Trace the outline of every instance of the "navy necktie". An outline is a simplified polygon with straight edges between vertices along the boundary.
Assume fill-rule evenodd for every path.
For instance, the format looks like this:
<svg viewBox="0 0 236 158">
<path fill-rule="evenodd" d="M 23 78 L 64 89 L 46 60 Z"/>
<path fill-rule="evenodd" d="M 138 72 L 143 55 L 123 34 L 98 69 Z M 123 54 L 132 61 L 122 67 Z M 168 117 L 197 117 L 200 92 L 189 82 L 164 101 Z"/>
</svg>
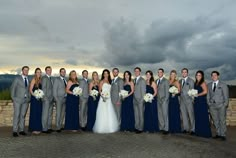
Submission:
<svg viewBox="0 0 236 158">
<path fill-rule="evenodd" d="M 67 85 L 65 79 L 63 77 L 63 81 L 66 88 Z"/>
<path fill-rule="evenodd" d="M 158 82 L 158 87 L 160 85 L 161 79 L 159 79 Z"/>
<path fill-rule="evenodd" d="M 216 89 L 216 83 L 214 83 L 213 90 L 214 93 Z"/>
<path fill-rule="evenodd" d="M 182 88 L 185 84 L 185 79 L 183 79 L 183 81 Z"/>
<path fill-rule="evenodd" d="M 28 85 L 26 76 L 24 79 L 25 85 L 26 88 Z"/>
</svg>

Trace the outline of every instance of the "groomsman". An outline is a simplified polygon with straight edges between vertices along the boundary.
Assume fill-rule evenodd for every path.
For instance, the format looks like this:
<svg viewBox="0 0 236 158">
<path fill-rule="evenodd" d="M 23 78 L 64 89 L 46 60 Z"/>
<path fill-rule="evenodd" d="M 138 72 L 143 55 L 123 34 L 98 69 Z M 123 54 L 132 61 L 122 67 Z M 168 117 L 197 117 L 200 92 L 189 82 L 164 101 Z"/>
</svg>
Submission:
<svg viewBox="0 0 236 158">
<path fill-rule="evenodd" d="M 187 94 L 190 89 L 194 89 L 194 80 L 189 77 L 188 74 L 188 70 L 187 68 L 183 68 L 182 71 L 182 79 L 179 81 L 182 86 L 180 96 L 180 110 L 182 115 L 183 123 L 183 133 L 188 133 L 189 131 L 191 135 L 194 135 L 195 133 L 195 124 L 194 113 L 193 102 L 193 98 Z"/>
<path fill-rule="evenodd" d="M 169 97 L 169 82 L 164 76 L 164 70 L 163 68 L 159 68 L 158 71 L 158 75 L 159 79 L 157 81 L 157 87 L 158 91 L 157 93 L 158 101 L 157 105 L 158 109 L 158 115 L 160 130 L 161 132 L 162 130 L 163 134 L 168 134 L 169 132 L 169 124 L 168 115 Z"/>
<path fill-rule="evenodd" d="M 53 105 L 53 80 L 51 76 L 52 70 L 53 69 L 49 66 L 48 65 L 45 69 L 45 73 L 46 73 L 42 78 L 42 90 L 44 93 L 43 101 L 42 116 L 42 121 L 43 133 L 49 133 L 53 132 L 52 127 L 52 123 Z"/>
<path fill-rule="evenodd" d="M 119 74 L 119 69 L 117 68 L 113 68 L 112 73 L 113 73 L 113 77 L 114 77 L 112 81 L 111 88 L 111 97 L 112 103 L 116 112 L 117 117 L 120 125 L 121 122 L 121 99 L 119 95 L 120 92 L 123 88 L 124 84 L 122 79 L 118 76 Z"/>
<path fill-rule="evenodd" d="M 88 72 L 87 70 L 83 70 L 82 73 L 83 79 L 82 79 L 79 81 L 79 85 L 82 90 L 82 95 L 80 96 L 79 111 L 79 116 L 80 126 L 83 131 L 87 130 L 86 129 L 87 121 L 87 108 L 89 107 L 87 107 L 89 95 L 88 78 Z"/>
<path fill-rule="evenodd" d="M 214 70 L 211 74 L 212 80 L 213 81 L 208 84 L 208 91 L 207 100 L 212 118 L 214 123 L 214 125 L 216 128 L 216 136 L 213 138 L 217 139 L 219 138 L 224 141 L 225 139 L 226 141 L 226 110 L 228 106 L 229 100 L 229 90 L 227 84 L 224 83 L 219 80 L 219 76 L 220 76 L 219 72 L 215 71 Z"/>
<path fill-rule="evenodd" d="M 15 78 L 11 86 L 11 97 L 13 101 L 14 110 L 13 121 L 13 137 L 18 137 L 18 130 L 20 135 L 27 135 L 24 130 L 25 126 L 25 117 L 28 107 L 30 99 L 29 86 L 29 82 L 28 77 L 29 67 L 27 66 L 23 66 L 22 69 L 22 75 Z"/>
<path fill-rule="evenodd" d="M 65 68 L 61 68 L 59 72 L 60 74 L 60 76 L 56 78 L 55 79 L 53 85 L 53 95 L 56 105 L 56 129 L 58 133 L 60 133 L 62 128 L 63 128 L 64 117 L 65 115 L 65 110 L 66 94 L 65 87 L 66 89 L 67 82 L 65 78 L 66 72 Z"/>
<path fill-rule="evenodd" d="M 142 77 L 141 76 L 141 68 L 137 67 L 134 70 L 135 75 L 136 77 L 134 81 L 135 85 L 134 90 L 134 95 L 133 102 L 135 118 L 135 125 L 136 133 L 142 133 L 144 125 L 144 96 L 146 92 L 146 82 L 144 78 Z"/>
</svg>

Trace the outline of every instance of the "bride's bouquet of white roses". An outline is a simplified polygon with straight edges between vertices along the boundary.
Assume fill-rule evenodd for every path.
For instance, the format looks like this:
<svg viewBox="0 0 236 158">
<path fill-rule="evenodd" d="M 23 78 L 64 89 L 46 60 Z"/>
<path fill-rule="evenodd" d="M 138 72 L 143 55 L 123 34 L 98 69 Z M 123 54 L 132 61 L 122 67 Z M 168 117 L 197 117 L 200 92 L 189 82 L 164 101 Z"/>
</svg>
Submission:
<svg viewBox="0 0 236 158">
<path fill-rule="evenodd" d="M 78 86 L 79 87 L 75 87 L 72 92 L 73 94 L 73 95 L 77 96 L 81 96 L 82 94 L 82 89 Z"/>
<path fill-rule="evenodd" d="M 152 103 L 152 101 L 154 98 L 154 96 L 150 93 L 146 93 L 144 96 L 144 101 L 147 102 Z"/>
<path fill-rule="evenodd" d="M 119 95 L 123 100 L 129 95 L 128 91 L 124 90 L 121 90 L 119 94 Z"/>
<path fill-rule="evenodd" d="M 94 89 L 90 91 L 90 96 L 92 96 L 95 101 L 97 96 L 98 96 L 99 92 L 95 89 Z"/>
<path fill-rule="evenodd" d="M 102 91 L 101 94 L 101 96 L 104 102 L 106 102 L 106 100 L 110 97 L 110 93 L 107 91 Z"/>
<path fill-rule="evenodd" d="M 173 97 L 177 94 L 179 93 L 179 91 L 177 87 L 173 86 L 169 88 L 169 92 L 171 93 Z"/>
<path fill-rule="evenodd" d="M 190 89 L 188 92 L 188 95 L 193 98 L 198 96 L 198 90 L 194 89 Z"/>
<path fill-rule="evenodd" d="M 44 92 L 40 89 L 38 89 L 34 91 L 33 95 L 34 95 L 36 99 L 42 99 L 44 95 Z"/>
</svg>

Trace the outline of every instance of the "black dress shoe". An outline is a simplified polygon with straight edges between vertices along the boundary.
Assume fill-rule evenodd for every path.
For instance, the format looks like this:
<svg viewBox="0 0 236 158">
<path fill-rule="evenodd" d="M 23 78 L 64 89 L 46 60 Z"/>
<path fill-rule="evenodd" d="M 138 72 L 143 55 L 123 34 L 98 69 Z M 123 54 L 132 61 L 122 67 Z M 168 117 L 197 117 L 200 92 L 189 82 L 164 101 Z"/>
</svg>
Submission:
<svg viewBox="0 0 236 158">
<path fill-rule="evenodd" d="M 224 141 L 226 141 L 226 137 L 225 136 L 221 136 L 221 140 Z"/>
<path fill-rule="evenodd" d="M 26 136 L 27 134 L 23 131 L 19 132 L 20 135 Z"/>
<path fill-rule="evenodd" d="M 56 130 L 57 133 L 61 133 L 61 130 Z"/>
<path fill-rule="evenodd" d="M 222 137 L 218 135 L 217 135 L 212 138 L 214 139 L 218 139 Z"/>
<path fill-rule="evenodd" d="M 195 135 L 195 132 L 191 131 L 190 134 L 191 135 Z"/>
<path fill-rule="evenodd" d="M 17 137 L 20 136 L 16 133 L 18 132 L 13 132 L 13 137 Z"/>
<path fill-rule="evenodd" d="M 168 133 L 170 132 L 166 131 L 161 132 L 165 135 L 170 134 Z"/>
<path fill-rule="evenodd" d="M 59 129 L 62 130 L 64 130 L 64 128 Z"/>
<path fill-rule="evenodd" d="M 49 134 L 51 133 L 48 131 L 42 131 L 42 133 Z"/>
<path fill-rule="evenodd" d="M 189 133 L 185 130 L 183 130 L 182 133 L 187 134 L 185 133 Z"/>
<path fill-rule="evenodd" d="M 50 133 L 54 132 L 54 130 L 52 129 L 48 129 L 49 134 Z"/>
<path fill-rule="evenodd" d="M 138 131 L 137 129 L 136 134 L 140 134 L 144 131 L 139 130 Z"/>
<path fill-rule="evenodd" d="M 82 132 L 83 131 L 86 131 L 86 127 L 81 127 Z"/>
</svg>

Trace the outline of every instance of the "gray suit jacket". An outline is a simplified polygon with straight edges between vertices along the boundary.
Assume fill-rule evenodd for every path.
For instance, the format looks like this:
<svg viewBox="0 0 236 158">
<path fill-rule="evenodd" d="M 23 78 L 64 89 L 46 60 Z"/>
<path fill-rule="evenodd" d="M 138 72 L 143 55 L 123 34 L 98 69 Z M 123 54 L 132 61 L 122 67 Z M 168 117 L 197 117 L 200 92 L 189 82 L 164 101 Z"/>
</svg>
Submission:
<svg viewBox="0 0 236 158">
<path fill-rule="evenodd" d="M 89 95 L 89 90 L 88 81 L 87 83 L 85 79 L 81 79 L 79 82 L 79 85 L 82 90 L 82 94 L 81 98 L 84 99 L 88 99 Z"/>
<path fill-rule="evenodd" d="M 138 101 L 143 101 L 143 98 L 146 93 L 146 80 L 145 82 L 144 78 L 141 77 L 137 80 L 139 81 L 136 81 L 134 89 L 134 99 L 136 99 Z"/>
<path fill-rule="evenodd" d="M 48 100 L 52 101 L 53 99 L 53 79 L 51 76 L 51 81 L 48 76 L 47 77 L 46 75 L 42 77 L 42 89 L 44 93 L 44 94 L 43 100 Z"/>
<path fill-rule="evenodd" d="M 53 85 L 53 96 L 55 100 L 63 99 L 66 95 L 65 87 L 66 89 L 64 82 L 61 78 L 60 75 L 58 78 L 57 76 L 54 80 Z"/>
<path fill-rule="evenodd" d="M 223 83 L 224 82 L 219 81 L 215 90 L 215 92 L 213 92 L 212 82 L 208 83 L 208 87 L 207 102 L 210 108 L 211 107 L 217 107 L 215 108 L 224 107 L 222 106 L 227 107 L 229 102 L 229 90 L 227 84 Z"/>
<path fill-rule="evenodd" d="M 169 99 L 169 81 L 165 78 L 163 77 L 159 85 L 159 87 L 157 82 L 158 89 L 157 87 L 158 92 L 157 90 L 158 101 L 162 103 L 167 102 Z M 156 81 L 158 82 L 158 80 Z"/>
<path fill-rule="evenodd" d="M 180 97 L 184 99 L 192 102 L 193 100 L 193 98 L 192 97 L 188 95 L 188 91 L 191 89 L 194 89 L 194 80 L 192 78 L 188 77 L 183 87 L 182 84 L 182 80 L 183 80 L 182 78 L 179 82 L 182 88 L 181 89 Z"/>
<path fill-rule="evenodd" d="M 14 80 L 11 86 L 11 97 L 14 102 L 20 103 L 24 102 L 25 98 L 26 98 L 27 101 L 30 101 L 30 97 L 29 88 L 30 81 L 28 81 L 28 83 L 27 87 L 25 87 L 25 83 L 22 77 L 23 76 L 17 76 Z"/>
<path fill-rule="evenodd" d="M 112 82 L 111 87 L 111 99 L 113 104 L 116 105 L 117 102 L 121 102 L 121 99 L 119 95 L 120 91 L 123 90 L 123 86 L 124 86 L 123 80 L 119 77 L 114 81 L 116 82 Z"/>
</svg>

